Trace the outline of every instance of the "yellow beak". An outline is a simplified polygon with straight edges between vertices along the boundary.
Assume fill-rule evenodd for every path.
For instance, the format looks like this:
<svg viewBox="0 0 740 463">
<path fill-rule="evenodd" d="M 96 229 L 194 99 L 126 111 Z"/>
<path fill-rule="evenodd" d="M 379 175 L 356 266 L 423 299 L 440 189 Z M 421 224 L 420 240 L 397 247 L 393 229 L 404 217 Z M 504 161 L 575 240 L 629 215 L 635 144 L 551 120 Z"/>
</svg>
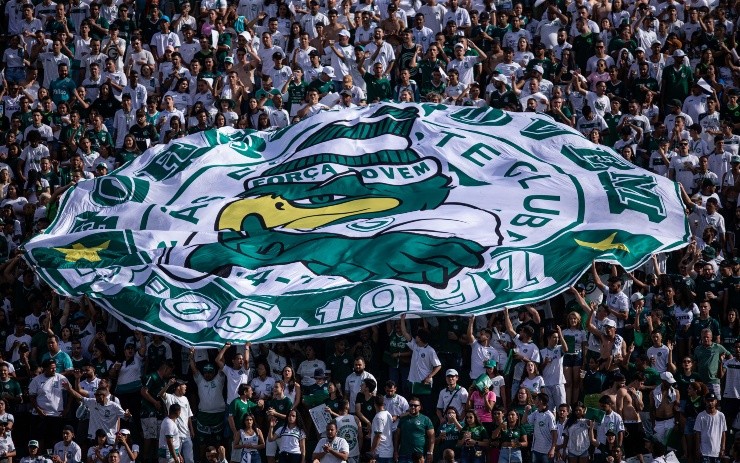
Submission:
<svg viewBox="0 0 740 463">
<path fill-rule="evenodd" d="M 217 223 L 217 230 L 228 230 L 241 231 L 244 218 L 253 214 L 259 216 L 267 229 L 271 229 L 280 226 L 290 229 L 314 229 L 344 218 L 357 215 L 384 211 L 392 209 L 399 205 L 400 201 L 394 198 L 380 197 L 363 198 L 325 207 L 305 208 L 296 207 L 280 196 L 259 196 L 261 197 L 237 200 L 228 205 L 220 214 Z"/>
</svg>

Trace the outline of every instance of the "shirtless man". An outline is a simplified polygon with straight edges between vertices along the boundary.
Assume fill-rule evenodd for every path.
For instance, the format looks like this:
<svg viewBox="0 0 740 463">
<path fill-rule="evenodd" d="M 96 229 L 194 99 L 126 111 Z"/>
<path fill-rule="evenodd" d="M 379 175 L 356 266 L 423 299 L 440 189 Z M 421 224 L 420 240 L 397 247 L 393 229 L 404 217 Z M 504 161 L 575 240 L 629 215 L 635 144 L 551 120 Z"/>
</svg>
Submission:
<svg viewBox="0 0 740 463">
<path fill-rule="evenodd" d="M 676 415 L 680 407 L 680 396 L 679 392 L 674 386 L 676 381 L 670 372 L 660 373 L 661 385 L 653 390 L 651 396 L 653 403 L 653 417 L 655 424 L 655 440 L 665 445 L 672 429 L 675 425 Z"/>
<path fill-rule="evenodd" d="M 338 22 L 338 10 L 330 10 L 328 13 L 329 24 L 324 27 L 324 37 L 327 42 L 332 41 L 339 42 L 339 31 L 346 29 L 345 26 Z"/>
<path fill-rule="evenodd" d="M 594 323 L 594 317 L 596 310 L 595 304 L 588 306 L 585 302 L 580 305 L 588 312 L 587 330 L 600 340 L 600 359 L 606 362 L 606 370 L 610 371 L 618 368 L 621 363 L 627 358 L 627 344 L 621 336 L 616 333 L 616 322 L 610 318 L 606 318 L 602 321 L 603 331 L 599 330 Z"/>
<path fill-rule="evenodd" d="M 618 399 L 620 390 L 625 388 L 626 380 L 624 375 L 620 373 L 613 374 L 613 382 L 611 387 L 603 391 L 601 395 L 610 397 L 615 405 L 615 411 L 621 415 L 622 414 L 619 405 Z"/>
<path fill-rule="evenodd" d="M 644 433 L 642 422 L 641 413 L 644 408 L 641 389 L 644 385 L 645 377 L 641 372 L 636 372 L 633 381 L 627 386 L 619 388 L 616 401 L 616 410 L 623 418 L 625 430 L 630 437 L 625 443 L 625 458 L 630 458 L 636 455 L 641 462 L 642 460 L 642 454 L 645 453 L 643 441 Z"/>
</svg>

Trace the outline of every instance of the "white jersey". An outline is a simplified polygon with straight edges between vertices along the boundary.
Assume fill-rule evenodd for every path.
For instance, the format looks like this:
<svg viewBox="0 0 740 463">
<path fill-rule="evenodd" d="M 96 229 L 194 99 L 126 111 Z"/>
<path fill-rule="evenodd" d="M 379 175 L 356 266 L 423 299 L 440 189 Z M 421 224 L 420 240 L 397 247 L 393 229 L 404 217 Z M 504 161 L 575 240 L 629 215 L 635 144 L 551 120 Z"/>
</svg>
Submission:
<svg viewBox="0 0 740 463">
<path fill-rule="evenodd" d="M 393 420 L 390 412 L 383 410 L 374 415 L 372 426 L 372 430 L 373 436 L 380 435 L 380 441 L 377 448 L 377 453 L 380 458 L 389 458 L 393 457 L 393 450 L 392 427 Z"/>
<path fill-rule="evenodd" d="M 335 419 L 337 426 L 337 436 L 341 437 L 347 441 L 349 445 L 349 457 L 359 457 L 360 453 L 360 442 L 361 438 L 360 431 L 357 424 L 356 418 L 352 415 L 342 415 Z"/>
<path fill-rule="evenodd" d="M 422 347 L 418 345 L 414 338 L 406 345 L 412 350 L 411 367 L 408 378 L 408 381 L 417 383 L 421 382 L 431 373 L 433 369 L 442 365 L 435 350 L 429 345 Z"/>
<path fill-rule="evenodd" d="M 551 349 L 547 347 L 540 349 L 540 356 L 543 362 L 545 359 L 549 358 L 550 362 L 542 369 L 541 374 L 545 382 L 545 386 L 553 386 L 562 384 L 566 384 L 566 382 L 563 370 L 563 362 L 564 354 L 562 346 L 558 345 Z"/>
<path fill-rule="evenodd" d="M 324 445 L 329 444 L 331 449 L 338 452 L 349 452 L 349 445 L 347 441 L 341 437 L 335 437 L 330 443 L 327 438 L 323 436 L 319 441 L 313 453 L 322 453 Z M 321 458 L 321 463 L 343 463 L 343 460 L 330 453 L 328 453 Z"/>
</svg>

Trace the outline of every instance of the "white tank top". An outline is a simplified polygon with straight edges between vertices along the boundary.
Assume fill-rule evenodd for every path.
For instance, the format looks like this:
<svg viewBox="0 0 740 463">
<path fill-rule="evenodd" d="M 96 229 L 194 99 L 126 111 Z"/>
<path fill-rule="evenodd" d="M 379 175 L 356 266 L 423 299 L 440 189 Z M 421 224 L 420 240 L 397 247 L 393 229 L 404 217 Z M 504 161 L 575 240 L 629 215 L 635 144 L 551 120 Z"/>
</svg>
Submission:
<svg viewBox="0 0 740 463">
<path fill-rule="evenodd" d="M 337 435 L 345 439 L 349 445 L 349 457 L 356 457 L 360 456 L 359 431 L 354 415 L 344 415 L 336 418 L 337 430 Z"/>
<path fill-rule="evenodd" d="M 255 431 L 253 435 L 247 435 L 244 430 L 240 430 L 240 436 L 242 445 L 250 444 L 255 446 L 259 444 L 259 436 Z M 249 454 L 253 452 L 257 452 L 257 450 L 253 448 L 244 448 L 242 452 L 242 456 L 241 463 L 250 463 L 251 459 Z"/>
</svg>

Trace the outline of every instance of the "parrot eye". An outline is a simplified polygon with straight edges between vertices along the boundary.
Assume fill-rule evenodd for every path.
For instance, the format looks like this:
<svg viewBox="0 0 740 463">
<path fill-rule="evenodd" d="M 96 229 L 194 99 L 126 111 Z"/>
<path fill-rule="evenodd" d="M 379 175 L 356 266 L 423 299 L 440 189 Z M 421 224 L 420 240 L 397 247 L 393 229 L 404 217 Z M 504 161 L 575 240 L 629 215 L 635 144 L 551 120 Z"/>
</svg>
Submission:
<svg viewBox="0 0 740 463">
<path fill-rule="evenodd" d="M 345 199 L 347 196 L 338 195 L 334 195 L 329 194 L 325 195 L 319 195 L 293 201 L 295 204 L 304 205 L 319 205 L 326 204 L 340 200 Z"/>
</svg>

